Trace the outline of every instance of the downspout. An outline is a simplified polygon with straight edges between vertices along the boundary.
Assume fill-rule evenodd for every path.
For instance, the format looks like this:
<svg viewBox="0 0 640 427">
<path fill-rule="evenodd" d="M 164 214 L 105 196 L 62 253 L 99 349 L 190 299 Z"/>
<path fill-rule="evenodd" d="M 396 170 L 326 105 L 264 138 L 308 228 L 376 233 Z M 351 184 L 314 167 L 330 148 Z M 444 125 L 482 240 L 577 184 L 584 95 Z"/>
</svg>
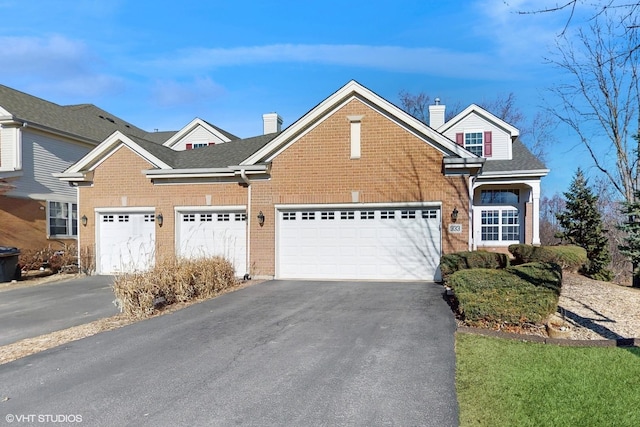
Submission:
<svg viewBox="0 0 640 427">
<path fill-rule="evenodd" d="M 251 254 L 250 247 L 251 225 L 252 214 L 251 213 L 251 193 L 252 195 L 251 187 L 251 183 L 246 173 L 245 169 L 240 169 L 240 175 L 241 179 L 246 183 L 247 187 L 247 221 L 246 244 L 246 273 L 244 276 L 245 279 L 250 279 L 250 252 Z"/>
</svg>

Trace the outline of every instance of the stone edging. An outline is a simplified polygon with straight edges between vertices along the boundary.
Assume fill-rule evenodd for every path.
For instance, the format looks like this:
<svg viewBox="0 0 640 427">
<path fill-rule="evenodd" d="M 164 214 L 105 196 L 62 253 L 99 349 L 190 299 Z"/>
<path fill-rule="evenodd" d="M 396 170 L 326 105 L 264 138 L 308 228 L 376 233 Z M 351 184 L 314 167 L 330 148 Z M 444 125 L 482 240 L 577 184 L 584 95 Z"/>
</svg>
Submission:
<svg viewBox="0 0 640 427">
<path fill-rule="evenodd" d="M 586 347 L 640 347 L 640 338 L 602 339 L 604 340 L 583 340 L 557 339 L 539 336 L 514 333 L 469 327 L 465 326 L 458 326 L 456 332 L 459 333 L 480 335 L 514 340 L 528 342 L 532 342 L 546 344 L 551 344 L 563 346 Z"/>
</svg>

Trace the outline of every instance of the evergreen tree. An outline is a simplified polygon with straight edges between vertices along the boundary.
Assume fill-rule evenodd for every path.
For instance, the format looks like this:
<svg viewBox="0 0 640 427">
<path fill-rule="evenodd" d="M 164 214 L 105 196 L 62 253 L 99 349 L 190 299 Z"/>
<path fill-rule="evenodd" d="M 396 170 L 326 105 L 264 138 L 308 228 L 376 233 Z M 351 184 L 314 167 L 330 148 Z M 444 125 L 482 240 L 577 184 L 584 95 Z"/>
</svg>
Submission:
<svg viewBox="0 0 640 427">
<path fill-rule="evenodd" d="M 620 252 L 630 260 L 633 266 L 633 287 L 640 287 L 640 192 L 636 191 L 634 201 L 622 203 L 622 212 L 627 219 L 627 222 L 621 224 L 618 228 L 626 233 L 625 244 L 619 246 Z"/>
<path fill-rule="evenodd" d="M 566 199 L 566 211 L 556 215 L 562 231 L 556 235 L 567 243 L 583 247 L 586 251 L 588 260 L 583 270 L 584 274 L 595 279 L 610 281 L 613 275 L 608 268 L 611 258 L 608 248 L 608 242 L 603 225 L 601 215 L 597 208 L 598 196 L 594 195 L 581 169 L 579 167 L 567 193 L 563 193 Z"/>
</svg>

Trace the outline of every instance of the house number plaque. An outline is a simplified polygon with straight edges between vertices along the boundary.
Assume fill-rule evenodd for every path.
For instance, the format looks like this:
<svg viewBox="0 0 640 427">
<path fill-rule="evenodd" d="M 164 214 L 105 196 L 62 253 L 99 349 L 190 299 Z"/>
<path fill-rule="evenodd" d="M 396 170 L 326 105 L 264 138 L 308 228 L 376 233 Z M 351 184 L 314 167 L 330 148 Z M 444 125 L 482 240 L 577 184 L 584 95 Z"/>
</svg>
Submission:
<svg viewBox="0 0 640 427">
<path fill-rule="evenodd" d="M 448 228 L 449 233 L 456 234 L 461 234 L 463 230 L 463 228 L 461 224 L 450 224 L 449 223 Z"/>
</svg>

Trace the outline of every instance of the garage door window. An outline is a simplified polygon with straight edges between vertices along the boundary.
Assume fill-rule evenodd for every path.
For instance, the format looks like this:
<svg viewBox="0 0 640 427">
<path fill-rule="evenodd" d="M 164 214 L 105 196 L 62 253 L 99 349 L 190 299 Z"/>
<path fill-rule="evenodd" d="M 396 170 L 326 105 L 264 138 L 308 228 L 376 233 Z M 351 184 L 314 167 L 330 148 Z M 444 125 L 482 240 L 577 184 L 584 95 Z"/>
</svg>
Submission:
<svg viewBox="0 0 640 427">
<path fill-rule="evenodd" d="M 375 212 L 373 211 L 361 211 L 360 216 L 361 220 L 362 219 L 370 220 L 375 219 Z"/>
<path fill-rule="evenodd" d="M 335 218 L 335 212 L 321 212 L 321 220 L 334 220 Z"/>
<path fill-rule="evenodd" d="M 381 211 L 380 216 L 381 214 L 381 219 L 394 219 L 395 217 L 395 211 Z"/>
<path fill-rule="evenodd" d="M 423 210 L 422 213 L 422 218 L 425 219 L 436 219 L 437 217 L 437 210 Z"/>
<path fill-rule="evenodd" d="M 77 236 L 78 232 L 77 217 L 77 203 L 57 202 L 50 201 L 48 204 L 48 221 L 49 235 L 52 237 L 62 237 Z"/>
<path fill-rule="evenodd" d="M 355 219 L 355 212 L 353 211 L 342 211 L 341 214 L 341 220 L 351 220 Z"/>
</svg>

